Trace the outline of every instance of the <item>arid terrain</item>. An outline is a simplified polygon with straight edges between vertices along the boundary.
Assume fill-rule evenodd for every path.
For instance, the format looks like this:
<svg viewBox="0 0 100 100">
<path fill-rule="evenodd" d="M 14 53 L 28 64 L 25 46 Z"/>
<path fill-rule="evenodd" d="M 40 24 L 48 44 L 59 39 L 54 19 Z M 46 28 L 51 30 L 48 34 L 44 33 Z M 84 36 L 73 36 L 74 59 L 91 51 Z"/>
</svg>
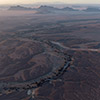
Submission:
<svg viewBox="0 0 100 100">
<path fill-rule="evenodd" d="M 33 11 L 0 11 L 0 100 L 100 100 L 100 42 L 100 12 L 96 12 L 74 11 L 70 12 L 70 11 L 54 13 L 37 13 Z"/>
</svg>

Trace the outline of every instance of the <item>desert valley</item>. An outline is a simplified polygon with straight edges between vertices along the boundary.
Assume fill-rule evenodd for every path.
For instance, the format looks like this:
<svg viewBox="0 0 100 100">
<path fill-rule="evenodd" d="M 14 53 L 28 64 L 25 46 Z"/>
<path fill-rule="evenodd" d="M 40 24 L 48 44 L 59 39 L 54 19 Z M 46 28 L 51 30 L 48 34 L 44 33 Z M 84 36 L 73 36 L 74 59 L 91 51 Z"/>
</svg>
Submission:
<svg viewBox="0 0 100 100">
<path fill-rule="evenodd" d="M 38 8 L 28 8 L 20 6 L 14 6 L 6 10 L 0 10 L 0 100 L 100 100 L 100 60 L 99 62 L 100 56 L 100 12 L 99 8 L 88 8 L 81 10 L 76 9 L 68 7 L 62 8 L 58 8 L 50 6 L 41 6 Z"/>
</svg>

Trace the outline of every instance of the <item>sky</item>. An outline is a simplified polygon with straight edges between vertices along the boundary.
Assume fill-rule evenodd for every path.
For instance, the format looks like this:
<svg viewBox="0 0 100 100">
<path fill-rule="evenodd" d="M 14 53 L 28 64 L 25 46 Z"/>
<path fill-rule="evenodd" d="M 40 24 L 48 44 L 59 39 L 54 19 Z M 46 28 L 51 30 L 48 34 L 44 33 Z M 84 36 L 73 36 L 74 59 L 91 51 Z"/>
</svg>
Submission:
<svg viewBox="0 0 100 100">
<path fill-rule="evenodd" d="M 41 2 L 41 3 L 45 2 L 43 3 L 60 3 L 73 4 L 100 4 L 100 0 L 0 0 L 0 4 L 32 4 Z"/>
</svg>

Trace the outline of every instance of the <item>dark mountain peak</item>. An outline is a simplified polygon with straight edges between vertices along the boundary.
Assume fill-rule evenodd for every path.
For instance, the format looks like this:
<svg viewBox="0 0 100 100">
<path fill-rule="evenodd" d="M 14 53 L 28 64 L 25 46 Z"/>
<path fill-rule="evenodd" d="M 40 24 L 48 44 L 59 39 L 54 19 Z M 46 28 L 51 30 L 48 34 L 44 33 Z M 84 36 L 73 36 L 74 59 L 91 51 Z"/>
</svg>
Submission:
<svg viewBox="0 0 100 100">
<path fill-rule="evenodd" d="M 50 6 L 43 5 L 41 6 L 37 9 L 38 13 L 52 13 L 56 11 L 59 11 L 60 9 Z"/>
<path fill-rule="evenodd" d="M 59 9 L 51 6 L 42 5 L 37 9 L 42 9 L 47 10 L 45 9 L 52 10 L 57 10 Z"/>
<path fill-rule="evenodd" d="M 79 11 L 70 7 L 66 7 L 61 10 L 66 11 Z"/>
</svg>

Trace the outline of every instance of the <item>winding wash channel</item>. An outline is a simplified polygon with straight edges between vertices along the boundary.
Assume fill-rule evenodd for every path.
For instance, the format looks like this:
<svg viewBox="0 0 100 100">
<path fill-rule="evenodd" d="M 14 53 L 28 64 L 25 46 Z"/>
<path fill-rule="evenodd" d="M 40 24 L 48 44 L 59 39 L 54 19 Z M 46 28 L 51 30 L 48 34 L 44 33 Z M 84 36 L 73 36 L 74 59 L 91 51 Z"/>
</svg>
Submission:
<svg viewBox="0 0 100 100">
<path fill-rule="evenodd" d="M 60 56 L 58 57 L 63 57 L 61 58 L 65 61 L 64 62 L 63 66 L 60 66 L 55 69 L 51 72 L 49 72 L 49 73 L 38 78 L 37 79 L 26 82 L 18 83 L 20 82 L 14 82 L 6 83 L 4 82 L 0 83 L 0 94 L 4 94 L 9 92 L 20 91 L 32 89 L 37 88 L 41 86 L 45 83 L 49 82 L 58 78 L 59 78 L 59 76 L 63 74 L 67 69 L 70 65 L 72 61 L 72 57 L 71 56 L 64 53 L 62 49 L 65 49 L 62 47 L 59 46 L 61 45 L 58 45 L 52 42 L 48 41 L 45 42 L 41 41 L 50 47 L 51 49 L 52 47 L 53 52 L 54 52 Z"/>
</svg>

